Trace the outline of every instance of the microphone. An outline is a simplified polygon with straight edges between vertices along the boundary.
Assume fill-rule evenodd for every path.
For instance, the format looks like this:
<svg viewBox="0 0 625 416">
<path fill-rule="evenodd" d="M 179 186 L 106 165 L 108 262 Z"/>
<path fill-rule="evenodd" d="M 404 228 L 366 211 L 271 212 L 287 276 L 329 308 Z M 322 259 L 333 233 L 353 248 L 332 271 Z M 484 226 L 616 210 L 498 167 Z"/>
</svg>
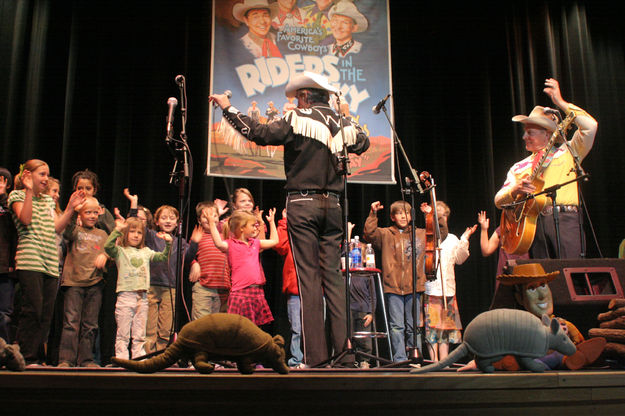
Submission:
<svg viewBox="0 0 625 416">
<path fill-rule="evenodd" d="M 378 114 L 381 110 L 384 105 L 391 95 L 389 92 L 376 106 L 372 107 L 372 110 L 374 114 Z"/>
<path fill-rule="evenodd" d="M 225 90 L 222 94 L 227 96 L 229 100 L 232 96 L 232 92 L 229 90 Z M 216 107 L 219 105 L 214 101 L 213 100 L 213 105 Z"/>
<path fill-rule="evenodd" d="M 182 75 L 177 75 L 175 78 L 175 82 L 176 82 L 178 86 L 182 87 L 185 81 L 185 77 Z"/>
<path fill-rule="evenodd" d="M 548 107 L 544 107 L 543 110 L 545 114 L 552 114 L 558 116 L 558 118 L 561 118 L 561 114 L 559 110 L 550 108 Z"/>
<path fill-rule="evenodd" d="M 166 140 L 169 141 L 173 136 L 173 128 L 174 110 L 178 103 L 178 101 L 175 97 L 172 97 L 168 98 L 167 103 L 169 107 L 169 109 L 167 117 L 166 132 L 167 130 Z"/>
</svg>

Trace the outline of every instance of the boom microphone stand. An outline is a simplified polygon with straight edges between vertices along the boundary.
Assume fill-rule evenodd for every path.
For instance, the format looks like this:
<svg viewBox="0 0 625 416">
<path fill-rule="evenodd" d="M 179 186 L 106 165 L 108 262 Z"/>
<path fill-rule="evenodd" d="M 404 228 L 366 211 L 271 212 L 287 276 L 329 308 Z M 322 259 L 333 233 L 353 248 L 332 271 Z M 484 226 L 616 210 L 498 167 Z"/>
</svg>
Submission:
<svg viewBox="0 0 625 416">
<path fill-rule="evenodd" d="M 409 172 L 411 177 L 406 177 L 405 182 L 407 186 L 402 186 L 401 194 L 408 194 L 411 198 L 411 240 L 412 282 L 412 292 L 413 346 L 408 349 L 408 359 L 405 361 L 393 363 L 384 367 L 400 367 L 408 365 L 420 365 L 424 362 L 421 350 L 420 328 L 418 324 L 418 318 L 421 314 L 417 307 L 417 268 L 415 232 L 416 228 L 415 217 L 416 219 L 415 199 L 414 197 L 417 192 L 423 194 L 424 192 L 417 173 L 411 165 L 410 161 L 397 134 L 395 127 L 388 114 L 385 104 L 385 100 L 382 100 L 381 105 L 379 104 L 372 110 L 377 114 L 381 110 L 383 111 L 391 128 L 393 135 L 395 148 L 400 150 L 402 155 L 408 166 Z"/>
<path fill-rule="evenodd" d="M 186 82 L 184 75 L 177 75 L 175 81 L 179 87 L 181 100 L 181 128 L 179 140 L 174 140 L 176 157 L 174 166 L 170 175 L 170 183 L 177 185 L 179 196 L 179 207 L 180 219 L 177 232 L 178 238 L 177 242 L 176 273 L 175 285 L 176 291 L 174 311 L 172 321 L 173 328 L 173 333 L 176 334 L 180 331 L 180 318 L 184 315 L 182 307 L 184 304 L 183 281 L 184 273 L 184 257 L 182 241 L 183 235 L 188 235 L 190 196 L 190 192 L 192 181 L 193 161 L 190 149 L 188 145 L 186 132 L 187 114 L 187 105 Z M 180 162 L 182 165 L 182 169 L 175 169 Z"/>
<path fill-rule="evenodd" d="M 587 209 L 581 187 L 581 181 L 578 180 L 576 184 L 578 193 L 578 219 L 580 235 L 580 258 L 586 258 L 586 243 L 584 229 L 584 215 L 587 217 L 594 241 L 599 253 L 600 257 L 603 258 L 602 252 L 598 243 L 593 224 Z M 582 177 L 584 182 L 589 181 L 589 174 L 587 174 L 581 165 L 581 161 L 579 156 L 566 139 L 566 136 L 558 123 L 556 125 L 563 141 L 573 158 L 575 166 L 571 171 L 575 172 L 577 177 Z M 555 110 L 554 113 L 560 122 L 562 121 L 562 116 L 559 110 Z M 554 207 L 554 215 L 558 215 L 555 211 L 555 204 Z M 556 227 L 556 231 L 559 232 L 559 231 Z"/>
<path fill-rule="evenodd" d="M 185 79 L 181 74 L 174 79 L 180 89 L 181 119 L 182 126 L 179 139 L 174 138 L 173 125 L 173 110 L 177 104 L 177 100 L 173 97 L 168 100 L 170 110 L 167 121 L 167 133 L 165 141 L 174 159 L 174 165 L 169 175 L 170 179 L 169 183 L 177 186 L 179 193 L 178 211 L 181 217 L 175 234 L 178 238 L 176 242 L 177 255 L 175 261 L 175 268 L 176 272 L 174 285 L 176 292 L 172 304 L 172 324 L 168 346 L 180 329 L 180 318 L 183 314 L 181 309 L 184 302 L 183 287 L 184 255 L 183 251 L 182 238 L 188 232 L 188 211 L 191 182 L 191 175 L 193 164 L 190 150 L 187 143 L 186 126 L 187 116 L 186 118 L 187 103 Z M 165 349 L 152 352 L 135 359 L 139 360 L 151 357 L 162 353 Z"/>
<path fill-rule="evenodd" d="M 348 226 L 349 218 L 348 212 L 347 179 L 350 174 L 349 165 L 349 159 L 346 138 L 344 132 L 344 116 L 341 110 L 340 93 L 336 93 L 339 119 L 339 124 L 343 143 L 342 152 L 339 158 L 339 164 L 337 172 L 343 179 L 343 223 L 344 231 L 343 248 L 346 252 L 345 273 L 344 271 L 346 319 L 347 336 L 346 343 L 343 350 L 334 356 L 316 365 L 315 367 L 323 367 L 328 363 L 341 365 L 341 360 L 346 356 L 350 356 L 370 358 L 383 363 L 391 363 L 387 359 L 358 350 L 353 347 L 354 334 L 352 330 L 351 315 L 351 290 L 351 278 L 350 267 L 348 258 L 349 246 Z"/>
</svg>

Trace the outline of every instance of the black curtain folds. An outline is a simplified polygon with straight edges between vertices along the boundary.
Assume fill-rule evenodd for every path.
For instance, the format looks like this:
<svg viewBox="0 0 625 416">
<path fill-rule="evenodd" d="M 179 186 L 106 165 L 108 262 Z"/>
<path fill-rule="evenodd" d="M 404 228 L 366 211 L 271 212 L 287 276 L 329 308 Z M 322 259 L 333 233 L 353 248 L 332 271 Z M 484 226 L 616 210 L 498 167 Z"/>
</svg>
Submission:
<svg viewBox="0 0 625 416">
<path fill-rule="evenodd" d="M 600 122 L 596 143 L 583 165 L 592 177 L 582 188 L 604 257 L 616 257 L 619 242 L 624 237 L 622 168 L 625 92 L 624 38 L 620 16 L 606 2 L 576 1 L 527 1 L 500 2 L 496 9 L 471 5 L 456 6 L 410 2 L 391 2 L 393 99 L 397 131 L 415 169 L 431 171 L 437 183 L 437 196 L 451 205 L 450 230 L 458 236 L 476 221 L 478 211 L 486 210 L 491 221 L 491 234 L 500 219 L 492 201 L 511 164 L 525 156 L 521 128 L 509 121 L 514 114 L 527 114 L 536 105 L 552 105 L 542 90 L 545 77 L 558 78 L 565 99 L 584 108 Z M 184 73 L 188 84 L 189 101 L 187 133 L 195 164 L 191 203 L 225 197 L 237 186 L 249 187 L 261 208 L 284 207 L 282 181 L 238 180 L 206 177 L 209 78 L 210 70 L 211 3 L 187 0 L 142 2 L 102 1 L 0 0 L 0 130 L 2 137 L 0 164 L 16 173 L 21 162 L 34 157 L 48 161 L 52 174 L 61 180 L 63 201 L 69 197 L 73 172 L 88 168 L 98 173 L 102 185 L 98 197 L 108 207 L 128 208 L 121 191 L 127 186 L 140 195 L 140 203 L 154 210 L 162 204 L 177 205 L 178 190 L 168 182 L 173 160 L 164 142 L 167 97 L 179 95 L 174 76 Z M 494 287 L 495 257 L 481 258 L 478 230 L 471 240 L 471 258 L 456 270 L 459 302 L 464 323 L 489 306 Z M 398 185 L 350 185 L 350 218 L 359 236 L 371 202 L 379 199 L 387 207 L 401 196 Z M 278 258 L 267 252 L 268 293 L 277 299 L 280 291 L 280 266 Z M 588 233 L 588 257 L 597 257 L 599 252 Z M 397 180 L 406 177 L 405 163 L 401 160 Z M 382 225 L 389 224 L 388 212 L 384 210 Z M 418 202 L 427 201 L 428 196 L 418 196 Z M 175 119 L 176 132 L 180 129 L 179 118 Z"/>
</svg>

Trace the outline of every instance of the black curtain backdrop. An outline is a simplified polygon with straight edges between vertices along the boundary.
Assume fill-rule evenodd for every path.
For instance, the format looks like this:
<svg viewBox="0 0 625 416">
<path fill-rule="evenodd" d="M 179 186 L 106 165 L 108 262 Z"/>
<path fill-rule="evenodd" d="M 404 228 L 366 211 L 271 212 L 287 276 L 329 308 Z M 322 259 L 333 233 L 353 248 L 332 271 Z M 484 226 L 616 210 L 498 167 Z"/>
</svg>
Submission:
<svg viewBox="0 0 625 416">
<path fill-rule="evenodd" d="M 592 177 L 582 188 L 604 257 L 615 257 L 624 232 L 622 167 L 625 94 L 624 35 L 621 18 L 610 2 L 596 1 L 499 2 L 495 9 L 470 3 L 456 7 L 440 2 L 391 2 L 392 91 L 397 131 L 415 169 L 430 171 L 438 184 L 437 195 L 451 206 L 450 230 L 459 236 L 467 226 L 475 224 L 478 210 L 486 210 L 491 221 L 491 233 L 500 220 L 492 201 L 511 164 L 526 156 L 519 126 L 509 121 L 514 114 L 527 114 L 536 105 L 552 105 L 542 90 L 544 78 L 553 77 L 559 80 L 564 98 L 584 108 L 600 122 L 595 146 L 583 165 Z M 211 2 L 185 0 L 129 1 L 72 1 L 0 0 L 0 125 L 2 136 L 0 164 L 17 173 L 20 162 L 36 157 L 48 161 L 53 176 L 61 178 L 63 202 L 69 197 L 73 172 L 88 168 L 98 173 L 102 185 L 98 197 L 108 208 L 128 209 L 121 190 L 126 187 L 139 194 L 141 203 L 153 210 L 163 204 L 177 205 L 178 189 L 168 183 L 173 160 L 164 141 L 167 97 L 179 95 L 173 78 L 184 73 L 188 86 L 188 139 L 194 161 L 191 207 L 201 200 L 224 199 L 235 187 L 249 187 L 261 208 L 284 208 L 283 182 L 213 178 L 203 175 L 206 167 L 211 23 Z M 456 269 L 459 303 L 464 324 L 488 308 L 493 293 L 496 258 L 481 258 L 478 230 L 471 240 L 471 258 Z M 401 198 L 399 185 L 349 185 L 350 217 L 359 236 L 371 202 L 379 199 L 388 208 L 391 202 Z M 280 260 L 271 253 L 264 253 L 270 293 L 276 311 L 283 311 L 280 298 Z M 598 257 L 599 250 L 588 232 L 588 257 Z M 401 160 L 397 180 L 406 176 L 406 164 Z M 388 210 L 384 210 L 382 224 L 389 224 Z M 428 196 L 418 196 L 418 202 L 427 201 Z M 196 223 L 193 208 L 190 223 Z"/>
</svg>

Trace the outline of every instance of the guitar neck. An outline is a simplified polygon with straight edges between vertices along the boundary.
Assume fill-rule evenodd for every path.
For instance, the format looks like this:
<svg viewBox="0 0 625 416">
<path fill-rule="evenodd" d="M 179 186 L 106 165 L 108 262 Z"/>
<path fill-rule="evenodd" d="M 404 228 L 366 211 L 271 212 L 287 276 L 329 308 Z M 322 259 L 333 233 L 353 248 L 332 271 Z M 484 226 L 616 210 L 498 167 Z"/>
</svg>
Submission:
<svg viewBox="0 0 625 416">
<path fill-rule="evenodd" d="M 566 136 L 565 135 L 569 128 L 576 115 L 574 111 L 570 111 L 567 116 L 556 128 L 552 134 L 547 144 L 544 148 L 544 153 L 540 159 L 539 163 L 537 163 L 528 179 L 533 182 L 544 170 L 543 165 L 548 156 L 556 142 L 557 138 L 562 134 L 563 139 L 566 140 Z"/>
</svg>

